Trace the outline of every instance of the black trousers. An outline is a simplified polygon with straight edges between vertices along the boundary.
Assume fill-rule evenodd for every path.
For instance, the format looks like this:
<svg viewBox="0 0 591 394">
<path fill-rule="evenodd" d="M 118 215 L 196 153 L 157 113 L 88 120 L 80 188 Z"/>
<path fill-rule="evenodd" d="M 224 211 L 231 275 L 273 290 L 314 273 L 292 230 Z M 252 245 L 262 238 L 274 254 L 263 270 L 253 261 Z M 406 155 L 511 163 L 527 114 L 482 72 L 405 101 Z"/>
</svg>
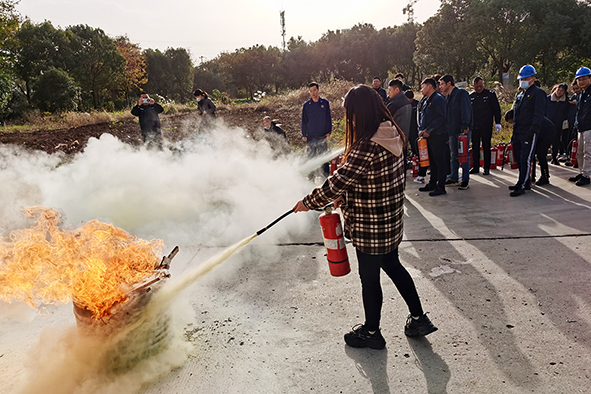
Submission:
<svg viewBox="0 0 591 394">
<path fill-rule="evenodd" d="M 475 125 L 472 134 L 471 143 L 472 141 L 472 168 L 479 170 L 480 166 L 480 144 L 482 143 L 483 150 L 484 156 L 484 166 L 483 166 L 486 171 L 490 170 L 491 154 L 492 125 L 487 126 L 481 126 Z"/>
<path fill-rule="evenodd" d="M 536 144 L 536 152 L 535 156 L 539 164 L 541 172 L 541 176 L 546 176 L 544 177 L 549 178 L 549 171 L 547 157 L 548 152 L 549 148 L 555 140 L 556 132 L 551 134 L 542 134 L 540 135 Z M 532 179 L 536 179 L 536 170 L 535 159 L 532 171 Z"/>
<path fill-rule="evenodd" d="M 365 325 L 368 330 L 373 331 L 379 329 L 380 325 L 381 311 L 383 300 L 383 296 L 380 279 L 380 269 L 384 270 L 388 276 L 393 282 L 406 303 L 412 316 L 421 316 L 423 312 L 420 300 L 413 280 L 409 273 L 400 263 L 398 255 L 398 248 L 394 251 L 384 255 L 369 255 L 356 250 L 359 267 L 359 274 L 361 279 L 363 304 L 365 312 Z"/>
<path fill-rule="evenodd" d="M 516 185 L 516 189 L 519 189 L 527 187 L 531 185 L 530 170 L 531 164 L 534 156 L 537 142 L 537 135 L 534 135 L 532 140 L 530 141 L 526 139 L 525 135 L 513 135 L 511 141 L 513 145 L 515 159 L 518 164 L 519 172 L 519 177 Z"/>
<path fill-rule="evenodd" d="M 449 147 L 449 138 L 447 133 L 445 134 L 432 134 L 427 139 L 429 155 L 429 159 L 431 172 L 429 183 L 438 185 L 436 187 L 445 189 L 445 183 L 448 172 L 448 168 L 450 163 L 449 154 L 450 156 Z"/>
</svg>

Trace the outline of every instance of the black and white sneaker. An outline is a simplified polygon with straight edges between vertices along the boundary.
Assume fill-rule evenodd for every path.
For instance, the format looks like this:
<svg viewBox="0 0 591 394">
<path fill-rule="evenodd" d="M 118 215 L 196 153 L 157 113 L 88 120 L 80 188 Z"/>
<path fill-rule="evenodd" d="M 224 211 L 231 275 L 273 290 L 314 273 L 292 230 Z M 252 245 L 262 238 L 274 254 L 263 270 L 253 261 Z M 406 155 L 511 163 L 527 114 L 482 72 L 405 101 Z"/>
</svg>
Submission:
<svg viewBox="0 0 591 394">
<path fill-rule="evenodd" d="M 344 339 L 347 345 L 357 348 L 363 348 L 368 347 L 372 349 L 382 349 L 386 346 L 386 342 L 381 333 L 379 329 L 374 333 L 370 334 L 363 324 L 358 324 L 352 328 L 352 331 L 344 335 Z"/>
<path fill-rule="evenodd" d="M 425 336 L 438 330 L 438 328 L 434 326 L 425 313 L 417 319 L 415 319 L 410 315 L 408 316 L 407 321 L 405 327 L 405 335 L 411 337 Z"/>
</svg>

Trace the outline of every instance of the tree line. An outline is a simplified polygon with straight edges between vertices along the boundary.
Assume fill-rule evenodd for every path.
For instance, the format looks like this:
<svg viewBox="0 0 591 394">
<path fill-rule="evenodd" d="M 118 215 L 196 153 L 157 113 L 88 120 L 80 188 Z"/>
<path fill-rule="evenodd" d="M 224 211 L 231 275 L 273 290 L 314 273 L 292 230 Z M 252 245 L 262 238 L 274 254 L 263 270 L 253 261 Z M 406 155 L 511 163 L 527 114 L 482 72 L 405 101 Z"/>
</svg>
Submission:
<svg viewBox="0 0 591 394">
<path fill-rule="evenodd" d="M 112 38 L 99 28 L 83 25 L 55 28 L 50 21 L 35 24 L 23 18 L 14 10 L 15 0 L 0 0 L 0 120 L 33 108 L 48 112 L 97 109 L 115 110 L 129 107 L 142 89 L 168 100 L 184 102 L 192 98 L 191 92 L 196 86 L 220 96 L 254 98 L 257 91 L 276 92 L 300 87 L 313 80 L 344 79 L 363 84 L 376 76 L 386 79 L 398 72 L 404 73 L 410 85 L 416 86 L 424 76 L 436 73 L 451 73 L 459 80 L 468 80 L 476 75 L 501 82 L 504 73 L 514 73 L 525 63 L 535 65 L 542 83 L 549 85 L 570 80 L 578 66 L 590 64 L 591 31 L 584 25 L 591 15 L 591 0 L 442 0 L 439 9 L 422 25 L 411 20 L 402 25 L 376 29 L 372 24 L 359 24 L 347 29 L 326 32 L 317 41 L 307 42 L 300 36 L 289 39 L 286 50 L 273 46 L 256 45 L 221 54 L 215 58 L 195 66 L 188 51 L 183 48 L 169 48 L 165 51 L 142 48 L 125 37 Z"/>
</svg>

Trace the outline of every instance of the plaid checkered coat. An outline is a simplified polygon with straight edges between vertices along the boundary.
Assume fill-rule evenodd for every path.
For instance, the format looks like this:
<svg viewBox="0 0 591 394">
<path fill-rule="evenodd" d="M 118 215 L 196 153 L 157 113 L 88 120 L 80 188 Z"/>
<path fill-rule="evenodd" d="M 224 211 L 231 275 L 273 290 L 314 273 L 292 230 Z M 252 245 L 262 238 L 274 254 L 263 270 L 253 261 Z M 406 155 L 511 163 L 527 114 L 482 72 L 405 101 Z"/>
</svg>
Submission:
<svg viewBox="0 0 591 394">
<path fill-rule="evenodd" d="M 320 209 L 340 196 L 344 196 L 346 202 L 341 207 L 345 223 L 345 228 L 349 233 L 354 246 L 363 253 L 374 255 L 386 254 L 396 249 L 401 241 L 403 234 L 404 165 L 402 155 L 402 141 L 397 130 L 388 122 L 384 122 L 371 140 L 363 139 L 356 142 L 343 165 L 319 187 L 315 189 L 303 199 L 304 205 L 310 209 Z"/>
</svg>

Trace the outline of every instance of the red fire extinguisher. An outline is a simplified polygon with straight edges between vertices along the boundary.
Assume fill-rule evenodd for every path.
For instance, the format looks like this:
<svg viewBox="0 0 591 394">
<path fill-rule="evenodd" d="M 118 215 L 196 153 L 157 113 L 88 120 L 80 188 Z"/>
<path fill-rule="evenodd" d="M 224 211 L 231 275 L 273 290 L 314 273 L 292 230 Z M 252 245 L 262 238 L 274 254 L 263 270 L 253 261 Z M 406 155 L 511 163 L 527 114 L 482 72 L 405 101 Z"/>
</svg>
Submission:
<svg viewBox="0 0 591 394">
<path fill-rule="evenodd" d="M 419 156 L 420 162 L 420 167 L 427 167 L 430 165 L 429 160 L 428 149 L 427 140 L 424 138 L 420 138 L 418 141 Z"/>
<path fill-rule="evenodd" d="M 497 161 L 496 165 L 499 167 L 503 166 L 504 162 L 504 148 L 506 147 L 502 143 L 497 146 L 497 156 L 496 154 Z"/>
<path fill-rule="evenodd" d="M 327 252 L 327 257 L 329 265 L 329 269 L 332 276 L 343 276 L 349 273 L 350 269 L 341 222 L 340 215 L 332 212 L 332 208 L 328 207 L 325 211 L 319 218 L 325 245 Z"/>
<path fill-rule="evenodd" d="M 458 137 L 458 160 L 460 164 L 469 162 L 468 161 L 468 140 L 467 135 L 463 134 Z"/>
<path fill-rule="evenodd" d="M 578 145 L 578 140 L 576 139 L 574 139 L 572 143 L 571 153 L 571 157 L 570 160 L 573 165 L 573 166 L 578 165 L 577 155 Z"/>
<path fill-rule="evenodd" d="M 511 143 L 509 144 L 508 144 L 506 148 L 507 152 L 506 158 L 506 162 L 510 164 L 510 168 L 512 169 L 516 169 L 518 168 L 518 164 L 515 162 L 513 149 L 513 145 Z"/>
<path fill-rule="evenodd" d="M 419 169 L 419 162 L 418 157 L 414 156 L 412 160 L 412 176 L 414 177 L 418 177 Z"/>
<path fill-rule="evenodd" d="M 484 167 L 484 150 L 482 146 L 480 146 L 480 167 Z"/>
<path fill-rule="evenodd" d="M 337 156 L 330 161 L 330 175 L 334 174 L 334 173 L 340 166 L 340 164 L 342 156 Z"/>
<path fill-rule="evenodd" d="M 497 156 L 496 158 L 497 153 L 497 149 L 496 147 L 492 147 L 491 150 L 490 169 L 496 169 L 497 165 Z"/>
</svg>

